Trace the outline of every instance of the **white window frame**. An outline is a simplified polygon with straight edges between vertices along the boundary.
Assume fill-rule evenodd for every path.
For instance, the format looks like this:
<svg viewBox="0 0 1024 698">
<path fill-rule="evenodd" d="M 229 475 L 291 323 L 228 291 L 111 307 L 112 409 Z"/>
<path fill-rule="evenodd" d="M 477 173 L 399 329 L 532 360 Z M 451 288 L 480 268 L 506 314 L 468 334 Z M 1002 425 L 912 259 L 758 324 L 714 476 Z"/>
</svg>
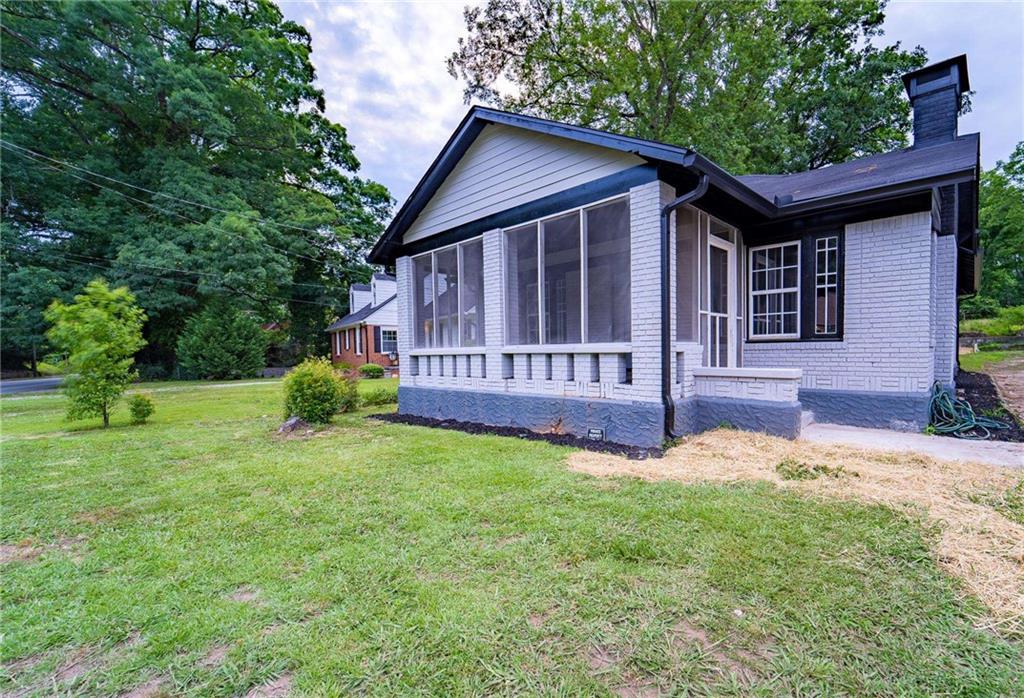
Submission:
<svg viewBox="0 0 1024 698">
<path fill-rule="evenodd" d="M 355 351 L 356 355 L 362 355 L 362 344 L 361 327 L 356 325 L 355 332 Z"/>
<path fill-rule="evenodd" d="M 478 240 L 482 242 L 483 235 L 478 235 L 458 242 L 439 247 L 429 252 L 413 256 L 413 260 L 429 257 L 431 261 L 432 303 L 433 314 L 432 333 L 432 342 L 427 346 L 420 349 L 441 349 L 462 348 L 462 320 L 463 316 L 462 303 L 462 290 L 461 285 L 463 277 L 463 247 Z M 457 343 L 451 347 L 441 347 L 438 343 L 437 292 L 436 257 L 437 253 L 446 251 L 452 248 L 457 248 L 457 273 L 459 282 L 457 297 L 459 329 L 456 335 Z M 483 349 L 484 345 L 475 345 L 471 348 Z"/>
<path fill-rule="evenodd" d="M 341 332 L 344 336 L 344 350 L 349 352 L 350 348 L 350 328 L 346 328 Z"/>
<path fill-rule="evenodd" d="M 753 341 L 785 339 L 799 339 L 801 335 L 801 282 L 802 244 L 800 240 L 791 240 L 782 242 L 749 247 L 747 251 L 747 302 L 749 306 L 747 310 L 748 320 L 747 324 L 748 340 Z M 797 250 L 796 283 L 794 287 L 783 287 L 776 289 L 758 291 L 754 289 L 753 276 L 754 272 L 753 257 L 756 252 L 760 250 L 775 248 L 783 248 L 796 245 Z M 796 291 L 796 313 L 795 332 L 790 333 L 754 334 L 755 315 L 753 298 L 759 296 L 790 293 Z M 783 270 L 783 279 L 785 275 Z"/>
<path fill-rule="evenodd" d="M 814 272 L 815 276 L 814 291 L 814 335 L 819 336 L 831 336 L 837 334 L 839 325 L 838 299 L 839 287 L 839 235 L 827 235 L 815 239 L 814 260 Z M 819 289 L 825 289 L 824 331 L 818 331 L 818 315 L 819 311 L 817 298 Z M 828 289 L 833 289 L 835 293 L 835 320 L 832 329 L 828 329 Z M 835 253 L 835 272 L 828 272 L 828 255 L 831 251 Z M 820 252 L 824 252 L 826 256 L 826 266 L 824 271 L 818 269 L 818 256 Z M 832 281 L 827 280 L 829 276 L 833 277 Z M 824 242 L 824 249 L 819 248 Z"/>
<path fill-rule="evenodd" d="M 386 329 L 382 328 L 380 331 L 381 335 L 381 345 L 380 349 L 381 353 L 387 354 L 393 352 L 397 353 L 397 329 Z M 385 344 L 390 341 L 394 343 L 394 348 L 389 350 L 385 349 Z M 385 334 L 392 334 L 394 335 L 393 339 L 389 340 L 385 338 Z"/>
<path fill-rule="evenodd" d="M 595 343 L 590 342 L 588 336 L 588 315 L 587 300 L 588 296 L 587 249 L 588 238 L 587 233 L 586 211 L 622 200 L 630 204 L 629 193 L 615 195 L 541 217 L 507 226 L 502 229 L 503 259 L 503 281 L 505 285 L 505 323 L 504 332 L 508 332 L 509 315 L 507 301 L 511 281 L 508 271 L 509 250 L 507 232 L 533 225 L 537 244 L 537 284 L 538 342 L 534 344 L 521 344 L 516 346 L 522 348 L 548 347 L 560 350 L 570 347 L 578 347 L 596 346 L 620 348 L 628 351 L 632 338 L 627 342 Z M 581 281 L 580 299 L 581 305 L 580 319 L 581 323 L 580 343 L 551 344 L 544 342 L 546 326 L 544 315 L 544 250 L 543 223 L 573 213 L 579 213 L 579 222 Z M 630 253 L 632 256 L 632 248 L 630 239 Z"/>
</svg>

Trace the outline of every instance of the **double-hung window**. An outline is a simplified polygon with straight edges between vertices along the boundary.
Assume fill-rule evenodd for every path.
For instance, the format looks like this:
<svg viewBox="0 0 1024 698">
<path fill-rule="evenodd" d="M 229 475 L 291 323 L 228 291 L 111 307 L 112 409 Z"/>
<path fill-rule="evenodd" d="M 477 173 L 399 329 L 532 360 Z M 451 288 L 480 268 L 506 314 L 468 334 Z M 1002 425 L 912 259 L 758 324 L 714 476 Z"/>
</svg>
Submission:
<svg viewBox="0 0 1024 698">
<path fill-rule="evenodd" d="M 837 333 L 838 323 L 839 236 L 826 236 L 815 239 L 815 259 L 814 334 L 819 335 L 833 335 Z"/>
<path fill-rule="evenodd" d="M 414 348 L 484 346 L 483 253 L 482 239 L 478 238 L 436 250 L 413 259 Z"/>
<path fill-rule="evenodd" d="M 800 302 L 800 241 L 782 243 L 750 248 L 749 280 L 750 296 L 750 337 L 754 339 L 796 338 L 800 336 L 799 306 Z"/>
<path fill-rule="evenodd" d="M 397 330 L 381 329 L 380 333 L 381 339 L 381 343 L 380 352 L 386 354 L 394 352 L 397 352 Z"/>
<path fill-rule="evenodd" d="M 839 230 L 806 232 L 798 238 L 748 248 L 748 340 L 782 340 L 825 341 L 841 339 L 843 330 L 843 235 Z"/>
<path fill-rule="evenodd" d="M 343 330 L 344 340 L 344 349 L 349 352 L 350 348 L 350 334 L 351 330 L 347 329 Z"/>
<path fill-rule="evenodd" d="M 361 328 L 357 326 L 355 329 L 355 352 L 358 356 L 362 354 L 362 333 Z"/>
<path fill-rule="evenodd" d="M 620 197 L 613 200 L 555 215 L 536 222 L 505 230 L 507 343 L 514 345 L 603 343 L 629 342 L 631 333 L 630 290 L 630 227 L 628 198 Z"/>
</svg>

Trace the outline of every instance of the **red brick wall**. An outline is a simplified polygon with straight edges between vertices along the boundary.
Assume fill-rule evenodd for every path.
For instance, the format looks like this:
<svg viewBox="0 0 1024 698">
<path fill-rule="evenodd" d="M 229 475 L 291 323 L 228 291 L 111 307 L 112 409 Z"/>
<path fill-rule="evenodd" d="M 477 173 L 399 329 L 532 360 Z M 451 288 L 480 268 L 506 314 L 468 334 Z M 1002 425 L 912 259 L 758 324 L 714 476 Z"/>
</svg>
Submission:
<svg viewBox="0 0 1024 698">
<path fill-rule="evenodd" d="M 391 361 L 387 354 L 379 352 L 375 340 L 375 326 L 361 326 L 357 328 L 350 328 L 340 331 L 340 352 L 337 352 L 339 331 L 331 334 L 332 341 L 331 350 L 333 363 L 346 363 L 352 366 L 357 367 L 367 363 L 374 363 L 385 367 L 398 365 L 398 361 Z M 357 330 L 362 336 L 362 353 L 357 355 L 355 334 Z M 349 337 L 349 345 L 347 351 L 345 347 L 345 332 Z"/>
</svg>

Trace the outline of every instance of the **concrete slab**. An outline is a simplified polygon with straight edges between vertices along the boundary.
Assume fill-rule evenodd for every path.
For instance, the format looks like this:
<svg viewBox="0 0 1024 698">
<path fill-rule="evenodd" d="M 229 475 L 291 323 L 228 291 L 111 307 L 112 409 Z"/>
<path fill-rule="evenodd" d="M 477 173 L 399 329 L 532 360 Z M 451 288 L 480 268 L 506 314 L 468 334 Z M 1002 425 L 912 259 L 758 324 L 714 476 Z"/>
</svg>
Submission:
<svg viewBox="0 0 1024 698">
<path fill-rule="evenodd" d="M 993 441 L 974 441 L 941 436 L 934 436 L 878 429 L 819 423 L 813 423 L 803 428 L 800 439 L 812 442 L 839 444 L 874 450 L 917 453 L 944 460 L 981 463 L 1024 469 L 1024 444 Z"/>
</svg>

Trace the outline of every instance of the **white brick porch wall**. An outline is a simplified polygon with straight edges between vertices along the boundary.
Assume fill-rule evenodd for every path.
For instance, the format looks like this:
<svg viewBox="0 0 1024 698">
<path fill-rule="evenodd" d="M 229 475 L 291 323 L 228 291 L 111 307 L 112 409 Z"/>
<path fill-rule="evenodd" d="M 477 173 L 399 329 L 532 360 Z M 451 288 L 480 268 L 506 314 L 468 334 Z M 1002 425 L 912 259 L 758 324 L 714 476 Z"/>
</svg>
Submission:
<svg viewBox="0 0 1024 698">
<path fill-rule="evenodd" d="M 932 347 L 931 269 L 932 239 L 930 212 L 923 212 L 847 225 L 845 231 L 844 337 L 841 341 L 811 342 L 744 342 L 744 365 L 750 367 L 790 367 L 803 369 L 802 387 L 810 389 L 904 392 L 923 392 L 929 389 L 935 373 L 936 354 Z M 955 267 L 940 271 L 955 278 Z"/>
<path fill-rule="evenodd" d="M 951 383 L 954 379 L 954 372 L 957 354 L 957 317 L 956 283 L 957 277 L 956 244 L 954 235 L 935 236 L 935 251 L 936 265 L 934 271 L 934 289 L 933 310 L 935 319 L 934 364 L 934 378 L 944 383 Z"/>
</svg>

